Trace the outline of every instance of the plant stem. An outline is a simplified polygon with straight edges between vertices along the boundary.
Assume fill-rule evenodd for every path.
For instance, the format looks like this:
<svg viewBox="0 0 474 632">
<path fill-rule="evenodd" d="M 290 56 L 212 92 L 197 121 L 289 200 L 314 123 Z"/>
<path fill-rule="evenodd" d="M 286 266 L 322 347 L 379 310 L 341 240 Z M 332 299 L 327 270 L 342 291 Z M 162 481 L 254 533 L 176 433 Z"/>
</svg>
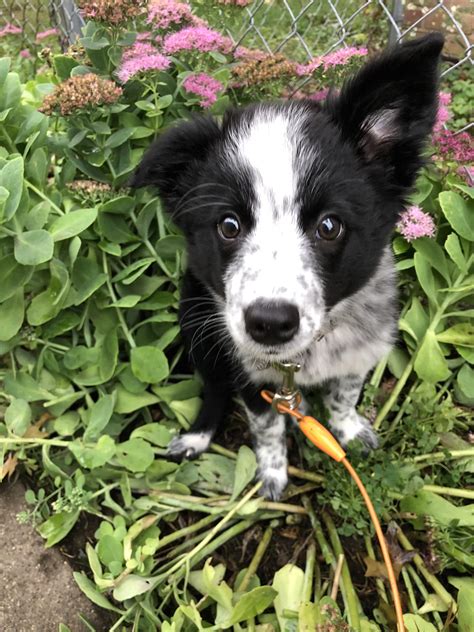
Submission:
<svg viewBox="0 0 474 632">
<path fill-rule="evenodd" d="M 303 596 L 302 601 L 309 602 L 312 600 L 316 562 L 316 544 L 314 540 L 312 540 L 309 545 L 306 552 L 306 557 L 305 572 L 303 590 Z"/>
<path fill-rule="evenodd" d="M 415 360 L 415 355 L 413 355 L 402 374 L 390 395 L 380 410 L 373 425 L 374 429 L 378 429 L 396 401 L 412 372 Z"/>
<path fill-rule="evenodd" d="M 474 457 L 474 446 L 473 448 L 469 448 L 457 450 L 449 450 L 442 452 L 436 452 L 429 454 L 425 454 L 414 457 L 408 460 L 415 462 L 431 461 L 434 458 L 436 462 L 443 461 L 447 459 L 456 459 L 466 457 Z"/>
<path fill-rule="evenodd" d="M 411 581 L 410 576 L 406 568 L 402 566 L 401 573 L 408 595 L 408 599 L 411 611 L 415 614 L 417 614 L 418 610 L 412 582 Z"/>
<path fill-rule="evenodd" d="M 426 588 L 418 575 L 415 570 L 411 565 L 407 565 L 408 571 L 415 583 L 420 593 L 425 600 L 428 598 L 429 594 L 428 590 Z M 438 629 L 442 631 L 443 627 L 442 623 L 439 613 L 433 610 L 432 614 L 436 621 L 438 625 Z"/>
<path fill-rule="evenodd" d="M 26 186 L 30 189 L 37 195 L 45 201 L 60 215 L 65 215 L 65 212 L 62 210 L 49 198 L 40 190 L 25 178 L 24 182 Z"/>
<path fill-rule="evenodd" d="M 58 447 L 68 447 L 71 442 L 53 439 L 30 438 L 18 437 L 0 437 L 0 445 L 5 444 L 26 444 L 26 447 L 33 447 L 36 445 L 48 445 Z"/>
<path fill-rule="evenodd" d="M 456 497 L 468 499 L 474 499 L 474 490 L 468 490 L 453 488 L 445 487 L 434 485 L 424 485 L 422 490 L 425 491 Z"/>
<path fill-rule="evenodd" d="M 273 533 L 273 529 L 270 525 L 265 531 L 252 559 L 240 583 L 236 589 L 240 592 L 244 592 L 246 591 L 251 580 L 256 573 L 263 557 L 270 543 Z"/>
<path fill-rule="evenodd" d="M 454 600 L 450 594 L 433 574 L 427 569 L 423 560 L 419 554 L 416 552 L 412 560 L 427 582 L 446 605 L 448 608 L 453 604 Z M 402 530 L 397 525 L 397 537 L 400 543 L 406 551 L 413 551 L 415 550 Z"/>
<path fill-rule="evenodd" d="M 376 579 L 377 590 L 381 599 L 383 599 L 386 603 L 390 603 L 389 602 L 386 590 L 385 585 L 382 579 Z M 376 558 L 371 539 L 369 535 L 366 535 L 364 538 L 367 552 L 369 558 L 375 561 Z"/>
<path fill-rule="evenodd" d="M 360 631 L 360 616 L 359 618 L 360 605 L 352 581 L 348 565 L 345 559 L 342 566 L 341 576 L 342 582 L 341 589 L 348 613 L 348 619 L 349 623 L 355 630 Z M 333 550 L 337 556 L 344 555 L 341 543 L 334 522 L 327 512 L 323 512 L 322 516 L 327 529 Z"/>
<path fill-rule="evenodd" d="M 115 307 L 116 312 L 123 332 L 129 344 L 132 349 L 136 347 L 136 344 L 130 331 L 127 325 L 124 317 L 120 308 L 119 307 Z M 111 298 L 114 304 L 117 300 L 110 278 L 106 255 L 103 252 L 103 269 L 106 276 L 106 284 Z"/>
</svg>

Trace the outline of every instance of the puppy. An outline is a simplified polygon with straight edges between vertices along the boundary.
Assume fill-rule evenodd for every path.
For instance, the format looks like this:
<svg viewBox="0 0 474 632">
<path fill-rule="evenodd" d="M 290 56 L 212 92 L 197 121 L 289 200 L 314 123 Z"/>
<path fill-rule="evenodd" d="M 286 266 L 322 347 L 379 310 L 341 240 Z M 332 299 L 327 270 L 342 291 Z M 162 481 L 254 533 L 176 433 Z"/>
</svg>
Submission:
<svg viewBox="0 0 474 632">
<path fill-rule="evenodd" d="M 233 395 L 239 396 L 247 412 L 265 496 L 277 500 L 287 484 L 285 420 L 260 397 L 261 388 L 276 389 L 283 378 L 271 365 L 276 361 L 296 361 L 302 366 L 296 376 L 298 384 L 309 389 L 322 384 L 325 404 L 330 414 L 330 428 L 343 445 L 357 438 L 369 449 L 377 446 L 377 438 L 368 420 L 355 411 L 365 376 L 390 349 L 396 337 L 398 316 L 395 271 L 390 245 L 391 234 L 422 162 L 422 151 L 436 118 L 438 69 L 443 37 L 437 33 L 396 46 L 369 62 L 322 105 L 309 100 L 261 103 L 229 111 L 221 123 L 204 116 L 180 123 L 162 134 L 148 150 L 136 172 L 131 186 L 156 186 L 168 212 L 187 238 L 189 266 L 183 280 L 179 319 L 187 351 L 204 382 L 202 408 L 190 431 L 174 439 L 168 451 L 176 457 L 195 457 L 207 449 L 216 431 L 228 415 Z"/>
</svg>

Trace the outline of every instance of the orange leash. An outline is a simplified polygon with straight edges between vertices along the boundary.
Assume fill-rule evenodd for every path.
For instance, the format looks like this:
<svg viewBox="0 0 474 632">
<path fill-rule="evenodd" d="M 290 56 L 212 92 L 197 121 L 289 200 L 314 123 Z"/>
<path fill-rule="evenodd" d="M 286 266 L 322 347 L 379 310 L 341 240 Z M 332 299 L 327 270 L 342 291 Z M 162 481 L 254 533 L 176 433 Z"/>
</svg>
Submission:
<svg viewBox="0 0 474 632">
<path fill-rule="evenodd" d="M 305 416 L 296 409 L 292 409 L 278 402 L 277 406 L 280 413 L 289 414 L 297 419 L 301 430 L 312 443 L 338 462 L 342 462 L 358 487 L 366 505 L 377 535 L 385 564 L 392 593 L 397 622 L 397 632 L 405 632 L 400 595 L 388 547 L 378 518 L 371 500 L 362 482 L 353 467 L 346 458 L 346 453 L 329 431 L 313 417 Z M 260 395 L 271 405 L 274 400 L 274 395 L 268 391 L 263 390 Z"/>
</svg>

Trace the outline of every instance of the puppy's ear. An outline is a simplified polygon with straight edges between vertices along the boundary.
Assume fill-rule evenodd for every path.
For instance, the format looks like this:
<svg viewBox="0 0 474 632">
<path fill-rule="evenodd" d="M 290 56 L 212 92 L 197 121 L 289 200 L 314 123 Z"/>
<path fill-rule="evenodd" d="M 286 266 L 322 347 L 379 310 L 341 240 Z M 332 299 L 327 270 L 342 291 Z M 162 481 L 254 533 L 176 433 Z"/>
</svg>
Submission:
<svg viewBox="0 0 474 632">
<path fill-rule="evenodd" d="M 424 144 L 432 129 L 435 121 L 438 103 L 438 88 L 439 62 L 444 39 L 441 34 L 433 33 L 424 37 L 395 46 L 376 59 L 367 63 L 357 74 L 344 85 L 340 94 L 329 98 L 326 108 L 346 139 L 353 145 L 366 162 L 378 168 L 379 173 L 383 170 L 385 184 L 402 194 L 413 184 L 417 171 L 422 163 L 421 155 Z"/>
<path fill-rule="evenodd" d="M 217 124 L 212 118 L 203 116 L 195 118 L 172 127 L 163 133 L 148 149 L 128 185 L 136 188 L 150 185 L 157 188 L 169 212 L 173 213 L 173 208 L 185 192 L 195 184 L 198 167 L 206 160 L 219 138 L 221 133 Z"/>
</svg>

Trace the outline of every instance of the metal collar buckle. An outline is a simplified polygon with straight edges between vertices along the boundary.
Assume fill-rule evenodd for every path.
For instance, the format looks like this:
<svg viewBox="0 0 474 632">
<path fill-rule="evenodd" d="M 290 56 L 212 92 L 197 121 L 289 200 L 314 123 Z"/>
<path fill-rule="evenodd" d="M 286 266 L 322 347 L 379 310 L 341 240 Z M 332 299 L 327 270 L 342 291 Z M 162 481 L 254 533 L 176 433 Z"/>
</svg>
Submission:
<svg viewBox="0 0 474 632">
<path fill-rule="evenodd" d="M 272 362 L 272 367 L 283 374 L 283 385 L 278 389 L 273 398 L 272 407 L 279 413 L 278 405 L 281 404 L 292 410 L 298 407 L 302 400 L 301 394 L 295 383 L 295 373 L 299 371 L 301 367 L 300 364 L 288 362 Z"/>
</svg>

